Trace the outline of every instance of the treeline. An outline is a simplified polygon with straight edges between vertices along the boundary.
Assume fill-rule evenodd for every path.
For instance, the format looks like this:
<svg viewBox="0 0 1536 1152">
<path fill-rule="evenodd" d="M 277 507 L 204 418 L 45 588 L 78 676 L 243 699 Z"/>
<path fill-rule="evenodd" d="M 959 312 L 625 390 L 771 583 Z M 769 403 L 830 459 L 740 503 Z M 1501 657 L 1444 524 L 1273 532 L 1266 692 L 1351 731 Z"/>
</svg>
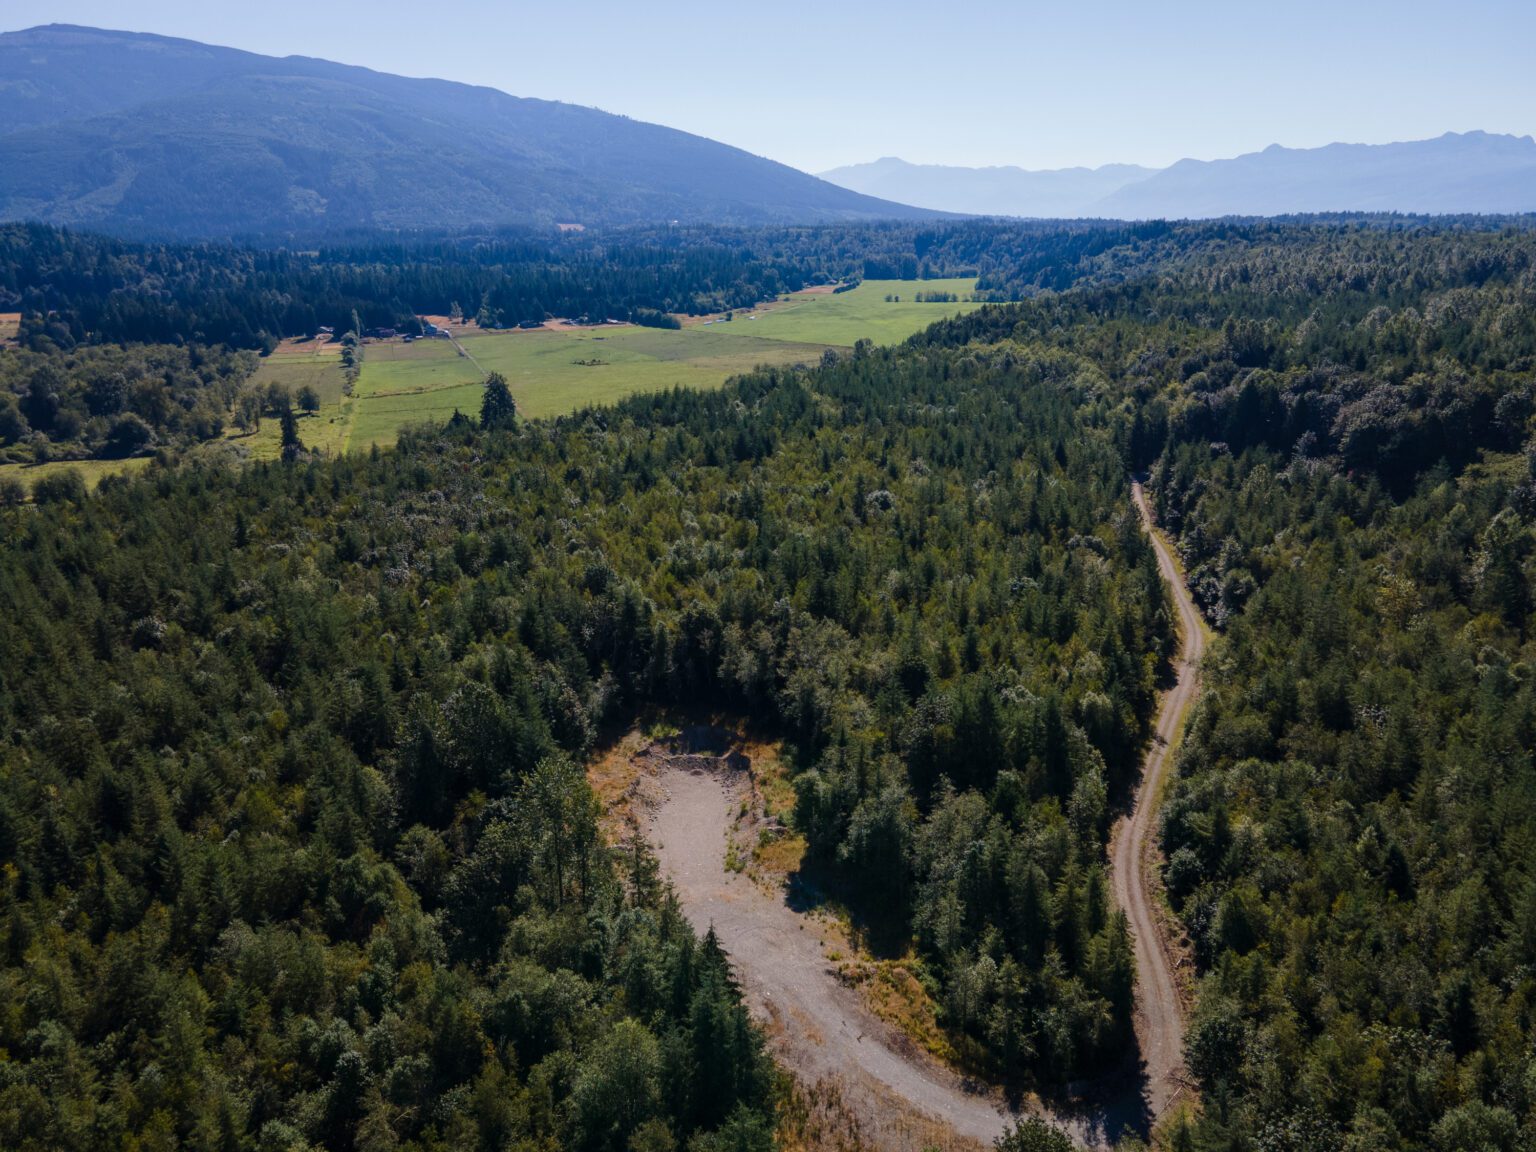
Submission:
<svg viewBox="0 0 1536 1152">
<path fill-rule="evenodd" d="M 102 345 L 40 351 L 24 348 L 0 352 L 0 462 L 42 462 L 99 457 L 128 457 L 159 447 L 181 447 L 219 437 L 228 423 L 232 403 L 255 367 L 255 358 L 248 353 L 194 346 Z"/>
<path fill-rule="evenodd" d="M 262 350 L 281 338 L 350 329 L 355 313 L 364 327 L 419 332 L 419 315 L 461 313 L 489 325 L 510 327 L 556 316 L 666 323 L 659 317 L 746 308 L 805 286 L 868 279 L 979 276 L 978 296 L 991 301 L 1018 300 L 1080 286 L 1146 281 L 1174 271 L 1216 280 L 1210 289 L 1230 294 L 1284 291 L 1295 300 L 1346 288 L 1379 297 L 1379 277 L 1414 260 L 1424 281 L 1451 287 L 1439 261 L 1459 262 L 1469 284 L 1519 271 L 1500 262 L 1526 259 L 1528 222 L 1473 220 L 1448 223 L 1389 217 L 1274 223 L 1211 222 L 1163 223 L 977 221 L 935 225 L 902 224 L 773 229 L 649 228 L 562 235 L 531 232 L 460 236 L 359 236 L 315 252 L 195 245 L 140 245 L 30 225 L 0 226 L 0 308 L 23 312 L 23 341 L 68 346 L 84 342 L 196 343 Z M 1501 230 L 1523 233 L 1513 246 L 1500 243 Z M 1285 267 L 1286 282 L 1275 280 L 1274 268 Z"/>
</svg>

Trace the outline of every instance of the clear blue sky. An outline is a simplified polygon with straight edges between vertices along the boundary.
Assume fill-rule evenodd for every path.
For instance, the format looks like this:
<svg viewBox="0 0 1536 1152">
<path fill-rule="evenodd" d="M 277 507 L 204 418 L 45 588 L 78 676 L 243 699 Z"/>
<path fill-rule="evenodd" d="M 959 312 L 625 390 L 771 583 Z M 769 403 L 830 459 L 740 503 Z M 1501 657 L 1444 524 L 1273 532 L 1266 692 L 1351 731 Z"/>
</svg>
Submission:
<svg viewBox="0 0 1536 1152">
<path fill-rule="evenodd" d="M 276 55 L 313 55 L 409 75 L 436 76 L 589 105 L 697 132 L 812 171 L 891 154 L 920 162 L 1048 167 L 1121 161 L 1161 165 L 1186 156 L 1213 158 L 1280 144 L 1311 147 L 1333 141 L 1383 142 L 1478 128 L 1521 135 L 1536 132 L 1536 4 L 1529 0 L 1288 0 L 1284 4 L 1239 0 L 1063 0 L 1048 4 L 1024 0 L 779 0 L 767 3 L 468 0 L 441 4 L 379 0 L 3 0 L 0 31 L 62 21 L 175 35 Z"/>
</svg>

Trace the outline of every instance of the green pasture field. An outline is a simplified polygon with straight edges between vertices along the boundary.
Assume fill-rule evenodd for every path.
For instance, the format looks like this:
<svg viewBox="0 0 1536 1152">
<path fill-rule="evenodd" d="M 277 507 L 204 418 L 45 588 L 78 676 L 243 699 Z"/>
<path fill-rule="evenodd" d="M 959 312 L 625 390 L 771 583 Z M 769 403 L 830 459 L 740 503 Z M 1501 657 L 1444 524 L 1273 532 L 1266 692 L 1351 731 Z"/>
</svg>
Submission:
<svg viewBox="0 0 1536 1152">
<path fill-rule="evenodd" d="M 308 385 L 314 388 L 322 403 L 316 414 L 296 413 L 300 440 L 309 449 L 336 456 L 345 450 L 353 400 L 344 394 L 345 376 L 340 360 L 340 344 L 319 345 L 282 345 L 263 359 L 251 380 L 251 386 L 264 388 L 274 382 L 286 386 L 295 397 L 301 387 Z M 242 447 L 252 460 L 276 459 L 280 453 L 281 440 L 279 420 L 264 416 L 256 432 L 246 433 L 231 425 L 226 432 L 226 439 Z"/>
<path fill-rule="evenodd" d="M 972 278 L 922 281 L 867 280 L 851 291 L 840 293 L 799 293 L 783 303 L 767 307 L 752 320 L 739 311 L 732 321 L 710 324 L 707 330 L 735 336 L 849 347 L 863 337 L 879 345 L 897 344 L 938 320 L 970 312 L 982 305 L 965 300 L 976 290 Z M 917 303 L 917 293 L 952 293 L 961 299 L 959 303 Z M 899 301 L 886 301 L 886 295 L 899 297 Z"/>
<path fill-rule="evenodd" d="M 974 280 L 867 281 L 846 294 L 802 293 L 766 307 L 753 319 L 739 312 L 731 322 L 690 323 L 680 330 L 620 326 L 470 334 L 461 338 L 466 357 L 448 340 L 366 343 L 362 371 L 352 396 L 345 395 L 339 345 L 285 344 L 263 359 L 251 383 L 258 387 L 276 381 L 295 393 L 307 383 L 322 400 L 318 414 L 298 416 L 299 436 L 307 448 L 332 455 L 393 444 L 406 424 L 447 420 L 455 410 L 478 416 L 484 374 L 498 370 L 507 378 L 521 414 L 543 418 L 674 386 L 711 388 L 759 366 L 817 362 L 827 347 L 848 348 L 861 338 L 894 345 L 937 320 L 975 309 L 976 303 L 916 303 L 917 292 L 949 292 L 964 299 L 974 291 Z M 0 475 L 14 474 L 29 482 L 61 467 L 76 467 L 92 488 L 107 473 L 143 466 L 144 460 L 91 460 L 38 466 L 0 465 Z M 231 424 L 225 438 L 251 459 L 276 459 L 280 445 L 279 421 L 265 416 L 258 431 L 243 434 Z"/>
<path fill-rule="evenodd" d="M 405 424 L 448 419 L 454 411 L 477 415 L 484 375 L 495 370 L 506 376 L 520 412 L 531 417 L 557 416 L 589 405 L 611 403 L 631 394 L 678 386 L 713 387 L 756 366 L 815 362 L 827 347 L 849 348 L 860 338 L 893 345 L 938 320 L 975 309 L 977 303 L 917 303 L 917 292 L 953 293 L 963 299 L 974 292 L 975 280 L 867 281 L 846 294 L 802 293 L 764 308 L 753 320 L 741 312 L 730 322 L 690 323 L 680 330 L 618 326 L 472 334 L 460 338 L 467 357 L 446 340 L 367 344 L 361 378 L 345 418 L 344 451 L 391 445 Z"/>
<path fill-rule="evenodd" d="M 352 399 L 344 450 L 365 450 L 373 443 L 386 448 L 394 443 L 400 429 L 411 423 L 447 420 L 456 409 L 470 415 L 478 415 L 484 373 L 446 340 L 422 340 L 411 343 L 371 343 L 365 346 L 363 368 Z"/>
<path fill-rule="evenodd" d="M 455 410 L 477 417 L 484 375 L 497 370 L 506 377 L 521 414 L 531 417 L 557 416 L 589 405 L 611 403 L 632 394 L 681 386 L 708 388 L 759 366 L 816 362 L 825 347 L 770 339 L 740 339 L 704 328 L 673 330 L 612 326 L 602 328 L 477 334 L 461 338 L 467 359 L 445 340 L 369 345 L 356 394 L 349 449 L 392 445 L 400 428 L 409 423 L 448 419 Z"/>
<path fill-rule="evenodd" d="M 150 462 L 150 457 L 132 457 L 124 459 L 89 459 L 73 461 L 61 461 L 42 464 L 0 464 L 0 477 L 13 477 L 20 480 L 30 490 L 41 478 L 72 468 L 80 474 L 88 489 L 94 490 L 104 476 L 124 472 L 135 472 L 147 467 Z"/>
</svg>

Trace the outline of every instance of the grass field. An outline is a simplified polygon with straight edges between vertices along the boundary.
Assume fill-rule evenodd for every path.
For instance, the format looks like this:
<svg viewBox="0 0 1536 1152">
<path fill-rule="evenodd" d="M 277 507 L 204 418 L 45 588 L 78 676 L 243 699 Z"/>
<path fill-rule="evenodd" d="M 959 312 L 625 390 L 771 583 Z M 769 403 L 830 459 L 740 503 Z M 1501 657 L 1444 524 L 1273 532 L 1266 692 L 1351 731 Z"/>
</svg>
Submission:
<svg viewBox="0 0 1536 1152">
<path fill-rule="evenodd" d="M 631 394 L 682 386 L 709 389 L 758 366 L 816 362 L 828 347 L 849 348 L 860 338 L 893 345 L 938 320 L 979 307 L 971 303 L 916 303 L 917 292 L 952 293 L 963 298 L 975 290 L 972 280 L 867 281 L 847 293 L 805 292 L 766 306 L 752 319 L 740 312 L 731 322 L 690 322 L 680 330 L 618 326 L 468 334 L 460 338 L 466 356 L 447 340 L 371 343 L 365 346 L 362 373 L 351 396 L 345 395 L 339 345 L 286 342 L 261 361 L 252 384 L 281 383 L 294 393 L 307 384 L 321 397 L 319 413 L 298 418 L 299 437 L 307 448 L 331 455 L 394 444 L 402 427 L 418 422 L 447 420 L 455 410 L 477 416 L 485 373 L 499 370 L 508 380 L 520 412 L 532 418 L 559 415 L 588 405 L 611 403 Z M 253 434 L 230 427 L 225 439 L 252 459 L 276 459 L 280 449 L 280 422 L 267 416 Z M 143 460 L 79 462 L 73 465 L 0 466 L 0 475 L 17 475 L 27 483 L 60 467 L 75 466 L 92 488 L 107 473 L 143 466 Z M 18 316 L 0 313 L 0 340 L 13 329 Z"/>
<path fill-rule="evenodd" d="M 448 419 L 456 409 L 468 415 L 478 415 L 484 374 L 497 370 L 507 378 L 520 412 L 531 417 L 558 415 L 591 404 L 610 403 L 637 392 L 662 390 L 673 386 L 714 387 L 757 366 L 815 362 L 825 350 L 822 346 L 767 339 L 738 339 L 705 327 L 670 330 L 628 327 L 475 334 L 462 339 L 467 358 L 446 341 L 369 345 L 357 391 L 348 448 L 354 451 L 393 443 L 400 428 L 412 422 Z"/>
<path fill-rule="evenodd" d="M 0 342 L 16 339 L 19 332 L 20 313 L 13 312 L 9 313 L 0 312 Z"/>
<path fill-rule="evenodd" d="M 339 345 L 285 343 L 262 360 L 252 380 L 253 386 L 264 387 L 273 382 L 286 386 L 293 395 L 306 384 L 314 388 L 322 402 L 318 414 L 298 416 L 299 437 L 306 448 L 338 456 L 345 448 L 354 400 L 344 395 L 345 376 L 341 365 Z M 276 459 L 280 452 L 280 424 L 276 419 L 264 417 L 257 432 L 247 434 L 231 426 L 225 438 L 242 447 L 254 459 Z"/>
<path fill-rule="evenodd" d="M 402 426 L 428 420 L 447 420 L 455 409 L 477 416 L 484 375 L 446 340 L 426 340 L 409 343 L 383 343 L 366 345 L 362 371 L 351 403 L 344 450 L 365 450 L 374 443 L 384 448 L 394 443 Z"/>
<path fill-rule="evenodd" d="M 88 489 L 94 490 L 104 476 L 122 472 L 135 472 L 147 467 L 150 462 L 150 457 L 135 457 L 126 459 L 63 461 L 40 464 L 0 464 L 0 477 L 14 477 L 30 488 L 45 477 L 72 468 L 80 474 Z"/>
<path fill-rule="evenodd" d="M 673 386 L 714 387 L 757 366 L 815 362 L 827 347 L 849 348 L 860 338 L 893 345 L 935 321 L 979 307 L 972 303 L 916 303 L 918 292 L 944 292 L 966 297 L 974 290 L 974 280 L 868 281 L 848 293 L 800 293 L 762 309 L 753 320 L 741 312 L 731 322 L 691 322 L 680 330 L 620 327 L 467 334 L 460 339 L 466 356 L 446 340 L 368 344 L 355 397 L 339 409 L 340 451 L 394 444 L 400 428 L 410 423 L 449 418 L 454 411 L 477 415 L 485 373 L 499 371 L 507 378 L 520 412 L 531 417 L 551 416 Z"/>
<path fill-rule="evenodd" d="M 982 307 L 975 303 L 917 303 L 917 293 L 952 293 L 963 300 L 975 291 L 975 281 L 968 279 L 917 281 L 866 281 L 851 291 L 840 293 L 799 293 L 787 302 L 764 309 L 754 320 L 739 312 L 733 322 L 712 324 L 707 330 L 735 336 L 848 347 L 864 337 L 879 345 L 897 344 L 934 322 Z M 886 301 L 886 295 L 899 297 L 898 301 Z"/>
</svg>

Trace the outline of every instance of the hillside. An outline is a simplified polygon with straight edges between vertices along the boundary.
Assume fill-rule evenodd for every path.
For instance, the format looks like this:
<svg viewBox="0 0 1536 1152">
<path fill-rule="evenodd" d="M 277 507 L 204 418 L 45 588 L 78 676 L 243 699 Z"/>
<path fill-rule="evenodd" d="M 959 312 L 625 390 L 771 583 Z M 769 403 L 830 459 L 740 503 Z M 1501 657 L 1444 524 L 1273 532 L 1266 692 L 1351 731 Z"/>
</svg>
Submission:
<svg viewBox="0 0 1536 1152">
<path fill-rule="evenodd" d="M 409 79 L 309 58 L 274 58 L 158 36 L 51 25 L 0 37 L 0 86 L 14 130 L 0 136 L 0 219 L 28 219 L 126 233 L 196 236 L 566 222 L 598 224 L 668 221 L 749 224 L 922 217 L 932 214 L 850 192 L 782 165 L 694 135 L 591 109 L 444 81 Z"/>
<path fill-rule="evenodd" d="M 914 165 L 892 157 L 822 173 L 825 179 L 855 191 L 947 211 L 1030 217 L 1138 219 L 1181 219 L 1344 212 L 1391 212 L 1437 214 L 1536 212 L 1536 142 L 1532 138 L 1471 132 L 1426 140 L 1374 145 L 1338 143 L 1308 150 L 1271 146 L 1264 151 L 1211 161 L 1184 159 L 1162 171 L 1121 164 L 1047 171 Z"/>
</svg>

